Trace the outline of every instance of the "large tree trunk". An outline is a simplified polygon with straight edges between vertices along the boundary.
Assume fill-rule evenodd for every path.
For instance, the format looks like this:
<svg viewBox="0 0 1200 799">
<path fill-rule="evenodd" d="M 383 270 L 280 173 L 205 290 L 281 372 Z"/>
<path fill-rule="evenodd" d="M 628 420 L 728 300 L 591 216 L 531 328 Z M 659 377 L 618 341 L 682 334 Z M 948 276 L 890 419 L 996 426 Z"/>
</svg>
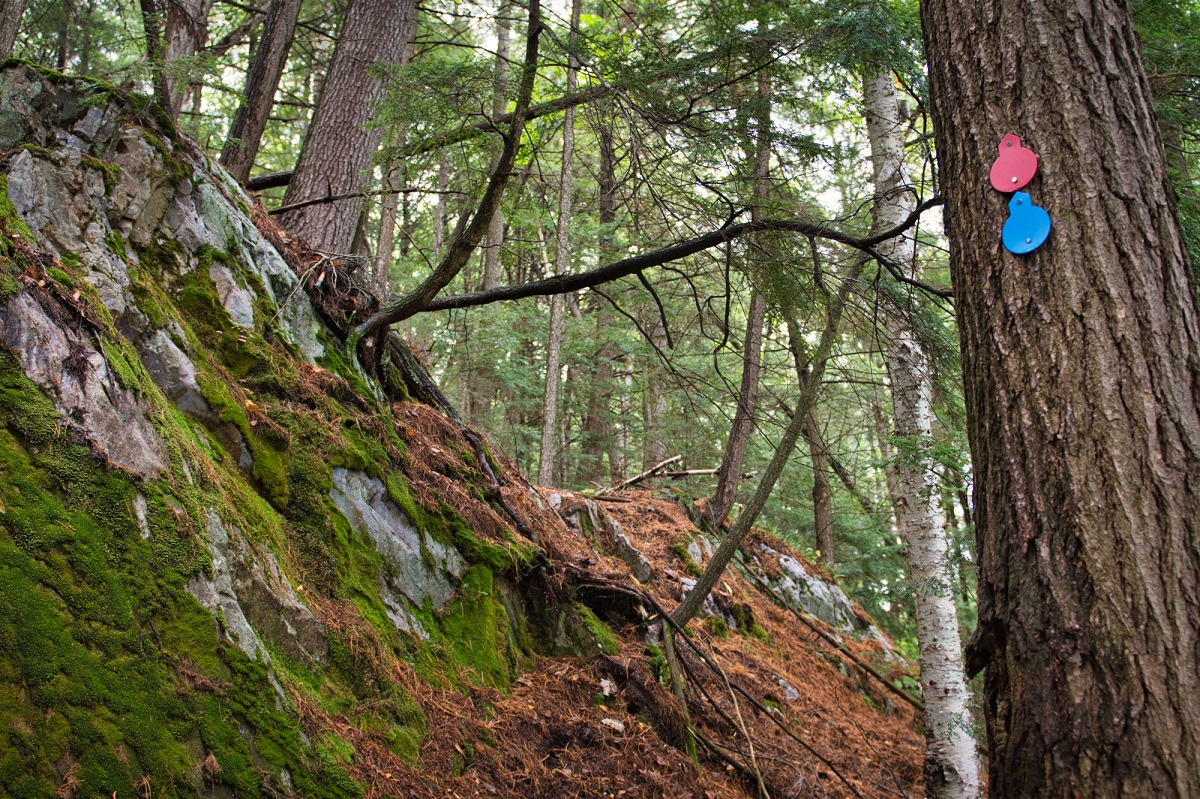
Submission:
<svg viewBox="0 0 1200 799">
<path fill-rule="evenodd" d="M 0 58 L 8 58 L 12 56 L 21 21 L 27 6 L 27 0 L 0 0 Z"/>
<path fill-rule="evenodd" d="M 561 367 L 561 354 L 564 332 L 564 295 L 556 294 L 551 299 L 550 327 L 548 336 L 547 355 L 539 468 L 539 484 L 548 486 L 554 473 L 558 392 Z M 559 187 L 559 203 L 556 227 L 556 249 L 554 267 L 554 274 L 565 274 L 570 266 L 570 234 L 575 113 L 572 107 L 564 113 L 563 138 Z M 569 40 L 572 47 L 577 43 L 581 11 L 581 0 L 572 0 Z M 568 94 L 574 92 L 577 84 L 577 64 L 573 51 L 568 57 L 566 88 Z M 565 435 L 558 440 L 565 442 Z"/>
<path fill-rule="evenodd" d="M 918 453 L 895 465 L 900 494 L 894 505 L 898 526 L 905 536 L 909 580 L 915 602 L 921 685 L 925 704 L 926 752 L 924 774 L 927 797 L 965 799 L 980 796 L 979 766 L 970 718 L 957 613 L 950 570 L 945 523 L 940 501 L 940 486 L 928 448 L 932 432 L 933 381 L 930 361 L 913 331 L 905 308 L 891 307 L 886 315 L 888 339 L 886 355 L 896 433 L 918 445 Z M 887 71 L 864 78 L 864 94 L 874 180 L 873 228 L 877 231 L 891 229 L 908 217 L 917 204 L 907 183 L 904 167 L 904 121 L 899 112 L 892 73 Z M 918 275 L 913 244 L 901 237 L 880 244 L 879 250 L 913 278 Z"/>
<path fill-rule="evenodd" d="M 220 163 L 240 182 L 245 182 L 250 175 L 290 50 L 302 0 L 271 0 L 263 25 L 262 35 L 249 67 L 242 100 L 236 111 L 220 157 Z"/>
<path fill-rule="evenodd" d="M 208 16 L 215 0 L 166 0 L 167 8 L 165 38 L 165 61 L 169 64 L 176 60 L 189 58 L 197 54 L 208 40 Z M 167 110 L 172 120 L 177 120 L 189 89 L 189 81 L 172 77 L 168 74 L 165 79 L 167 88 L 168 102 Z"/>
<path fill-rule="evenodd" d="M 991 745 L 991 796 L 1200 797 L 1200 399 L 1200 315 L 1130 11 L 1127 3 L 999 0 L 989 3 L 924 0 L 922 10 L 963 368 L 975 488 L 975 516 L 980 567 L 979 626 L 967 659 L 975 671 L 986 663 L 985 712 Z M 1054 226 L 1044 246 L 1026 257 L 1008 254 L 1000 240 L 1008 198 L 989 187 L 988 174 L 1002 136 L 1011 131 L 1040 156 L 1040 171 L 1026 191 L 1048 212 Z"/>
<path fill-rule="evenodd" d="M 761 368 L 762 331 L 766 305 L 765 298 L 759 291 L 752 290 L 744 343 L 741 384 L 730 433 L 717 474 L 717 485 L 708 507 L 710 521 L 716 530 L 723 524 L 735 501 L 746 450 L 753 432 Z M 764 70 L 757 75 L 757 135 L 754 143 L 753 192 L 756 202 L 751 211 L 752 221 L 758 221 L 770 193 L 771 121 L 772 102 L 770 77 Z M 762 245 L 757 237 L 751 241 L 751 250 L 759 250 Z"/>
<path fill-rule="evenodd" d="M 353 0 L 341 35 L 295 170 L 284 199 L 285 206 L 331 195 L 337 197 L 359 193 L 371 179 L 372 159 L 383 132 L 381 128 L 367 125 L 384 93 L 383 83 L 369 74 L 370 67 L 377 63 L 399 63 L 412 36 L 416 20 L 415 0 Z M 360 196 L 306 206 L 281 215 L 281 222 L 304 237 L 316 250 L 345 254 L 351 247 L 364 199 Z"/>
</svg>

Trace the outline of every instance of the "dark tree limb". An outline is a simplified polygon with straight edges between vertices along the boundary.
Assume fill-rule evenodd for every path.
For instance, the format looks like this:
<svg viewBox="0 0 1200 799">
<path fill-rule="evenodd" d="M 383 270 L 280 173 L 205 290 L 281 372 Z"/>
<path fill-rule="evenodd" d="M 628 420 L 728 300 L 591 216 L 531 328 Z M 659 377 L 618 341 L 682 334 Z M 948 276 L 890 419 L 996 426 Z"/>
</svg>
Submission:
<svg viewBox="0 0 1200 799">
<path fill-rule="evenodd" d="M 923 212 L 942 203 L 941 197 L 934 197 L 920 204 L 903 224 L 882 233 L 867 237 L 857 237 L 838 231 L 827 222 L 810 222 L 799 220 L 769 219 L 726 226 L 711 232 L 649 252 L 629 257 L 591 272 L 555 276 L 523 284 L 431 300 L 423 311 L 436 311 L 475 307 L 501 301 L 519 300 L 530 297 L 569 293 L 605 284 L 721 245 L 750 233 L 769 230 L 790 231 L 831 240 L 859 250 L 882 263 L 890 271 L 897 266 L 875 250 L 875 245 L 901 234 L 913 226 Z M 952 296 L 950 291 L 921 283 L 919 287 L 939 297 L 946 298 Z"/>
</svg>

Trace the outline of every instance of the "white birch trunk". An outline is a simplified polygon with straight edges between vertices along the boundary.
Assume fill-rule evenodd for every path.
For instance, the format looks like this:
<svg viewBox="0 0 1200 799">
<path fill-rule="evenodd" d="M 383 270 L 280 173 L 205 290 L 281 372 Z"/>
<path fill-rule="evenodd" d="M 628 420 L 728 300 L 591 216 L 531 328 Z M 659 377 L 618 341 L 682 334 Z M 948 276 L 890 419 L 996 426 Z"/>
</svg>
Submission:
<svg viewBox="0 0 1200 799">
<path fill-rule="evenodd" d="M 973 799 L 980 795 L 979 766 L 968 708 L 962 649 L 948 559 L 946 531 L 932 459 L 923 457 L 896 464 L 900 495 L 895 505 L 898 525 L 906 537 L 908 566 L 915 602 L 927 744 L 925 764 L 925 795 L 939 799 Z M 913 192 L 904 189 L 904 136 L 891 71 L 866 77 L 864 85 L 876 200 L 873 213 L 875 229 L 886 229 L 900 224 L 916 206 Z M 892 393 L 896 434 L 917 440 L 928 439 L 932 431 L 932 383 L 929 360 L 902 312 L 887 313 L 888 334 L 887 363 Z M 912 276 L 917 269 L 911 244 L 900 238 L 880 244 L 880 252 L 896 261 Z"/>
</svg>

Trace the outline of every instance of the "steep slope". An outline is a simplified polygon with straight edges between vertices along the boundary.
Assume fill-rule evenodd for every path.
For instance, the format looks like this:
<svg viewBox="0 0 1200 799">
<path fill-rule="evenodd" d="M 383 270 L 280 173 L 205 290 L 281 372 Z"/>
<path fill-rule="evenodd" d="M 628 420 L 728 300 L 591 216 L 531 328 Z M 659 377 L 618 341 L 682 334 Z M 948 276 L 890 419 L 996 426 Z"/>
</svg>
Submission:
<svg viewBox="0 0 1200 799">
<path fill-rule="evenodd" d="M 17 797 L 150 796 L 579 796 L 914 795 L 919 792 L 920 746 L 911 709 L 857 663 L 900 669 L 886 642 L 844 595 L 778 542 L 747 545 L 744 571 L 728 575 L 703 624 L 669 652 L 655 643 L 655 606 L 675 604 L 710 546 L 676 503 L 640 492 L 605 501 L 536 489 L 462 424 L 402 343 L 390 341 L 386 385 L 368 384 L 347 364 L 341 341 L 348 320 L 376 304 L 339 262 L 305 250 L 142 98 L 8 61 L 0 77 L 0 670 L 0 792 Z M 673 691 L 669 658 L 683 679 Z"/>
</svg>

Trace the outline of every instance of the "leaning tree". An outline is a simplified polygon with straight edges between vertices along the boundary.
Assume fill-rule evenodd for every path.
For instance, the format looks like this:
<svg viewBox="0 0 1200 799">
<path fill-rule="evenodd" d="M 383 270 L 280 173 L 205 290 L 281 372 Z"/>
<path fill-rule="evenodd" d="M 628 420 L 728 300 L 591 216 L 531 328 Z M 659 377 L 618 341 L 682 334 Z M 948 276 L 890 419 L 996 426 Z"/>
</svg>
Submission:
<svg viewBox="0 0 1200 799">
<path fill-rule="evenodd" d="M 1129 6 L 1113 0 L 992 0 L 922 0 L 922 15 L 962 355 L 974 475 L 979 568 L 979 626 L 967 658 L 973 672 L 986 665 L 985 712 L 991 746 L 991 796 L 1194 797 L 1200 793 L 1200 314 Z M 1013 255 L 1000 246 L 1010 198 L 989 186 L 989 170 L 1005 133 L 1018 134 L 1040 157 L 1040 169 L 1026 190 L 1054 224 L 1046 244 L 1027 255 Z"/>
</svg>

